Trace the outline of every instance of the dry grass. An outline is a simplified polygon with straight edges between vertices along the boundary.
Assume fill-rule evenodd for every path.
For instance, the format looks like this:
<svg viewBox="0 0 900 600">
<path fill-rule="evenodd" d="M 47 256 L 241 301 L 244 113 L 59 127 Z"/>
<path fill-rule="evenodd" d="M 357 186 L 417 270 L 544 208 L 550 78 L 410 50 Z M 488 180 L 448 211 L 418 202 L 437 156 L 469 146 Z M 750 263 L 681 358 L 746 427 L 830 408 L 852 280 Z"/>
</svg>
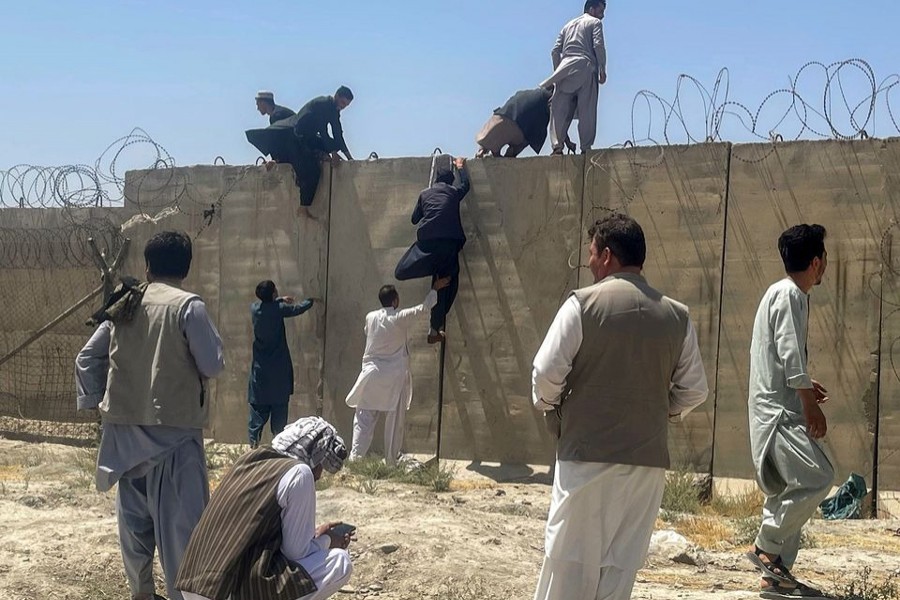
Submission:
<svg viewBox="0 0 900 600">
<path fill-rule="evenodd" d="M 725 545 L 731 545 L 734 534 L 734 530 L 729 520 L 714 516 L 694 515 L 678 518 L 673 525 L 674 530 L 688 539 L 704 548 L 716 548 Z"/>
<path fill-rule="evenodd" d="M 763 503 L 765 499 L 761 492 L 757 490 L 749 490 L 736 495 L 726 495 L 722 494 L 713 496 L 711 502 L 703 507 L 704 514 L 717 515 L 732 518 L 745 518 L 754 517 L 759 518 L 762 512 Z"/>
</svg>

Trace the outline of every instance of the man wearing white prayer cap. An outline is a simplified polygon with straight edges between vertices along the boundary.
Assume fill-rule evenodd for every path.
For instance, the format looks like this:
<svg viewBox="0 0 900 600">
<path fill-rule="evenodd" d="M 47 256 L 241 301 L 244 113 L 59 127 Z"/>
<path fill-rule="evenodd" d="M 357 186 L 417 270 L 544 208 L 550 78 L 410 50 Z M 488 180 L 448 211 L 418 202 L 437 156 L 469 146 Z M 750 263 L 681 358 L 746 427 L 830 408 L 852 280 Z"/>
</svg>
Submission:
<svg viewBox="0 0 900 600">
<path fill-rule="evenodd" d="M 270 124 L 292 116 L 296 113 L 288 108 L 276 104 L 274 100 L 274 92 L 266 90 L 259 90 L 255 96 L 257 110 L 264 116 L 269 116 L 269 120 Z"/>
</svg>

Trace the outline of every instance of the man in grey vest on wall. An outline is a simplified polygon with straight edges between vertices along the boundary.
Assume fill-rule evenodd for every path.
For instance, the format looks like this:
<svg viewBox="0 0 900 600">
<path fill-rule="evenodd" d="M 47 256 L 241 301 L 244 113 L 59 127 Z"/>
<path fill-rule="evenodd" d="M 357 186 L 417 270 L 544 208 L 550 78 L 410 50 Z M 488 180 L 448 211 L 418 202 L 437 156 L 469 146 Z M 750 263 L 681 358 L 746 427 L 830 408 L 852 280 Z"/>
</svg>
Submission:
<svg viewBox="0 0 900 600">
<path fill-rule="evenodd" d="M 183 233 L 170 231 L 155 234 L 147 243 L 144 251 L 148 283 L 122 286 L 95 319 L 102 322 L 76 359 L 76 378 L 79 408 L 100 408 L 103 430 L 98 455 L 96 487 L 105 492 L 118 482 L 117 515 L 121 552 L 133 600 L 153 600 L 156 596 L 152 569 L 155 551 L 159 553 L 170 600 L 183 600 L 174 583 L 184 551 L 210 496 L 202 438 L 208 415 L 207 379 L 215 377 L 224 369 L 223 344 L 201 298 L 180 288 L 192 264 L 192 240 Z"/>
<path fill-rule="evenodd" d="M 542 600 L 582 599 L 625 600 L 630 597 L 636 574 L 644 562 L 652 530 L 660 506 L 669 459 L 666 427 L 706 400 L 708 388 L 696 334 L 686 306 L 668 298 L 650 286 L 641 274 L 647 248 L 641 226 L 630 217 L 616 213 L 596 222 L 588 232 L 591 238 L 589 264 L 596 284 L 574 292 L 561 307 L 534 361 L 533 400 L 558 438 L 557 459 L 550 510 L 546 529 L 545 556 L 535 598 Z"/>
</svg>

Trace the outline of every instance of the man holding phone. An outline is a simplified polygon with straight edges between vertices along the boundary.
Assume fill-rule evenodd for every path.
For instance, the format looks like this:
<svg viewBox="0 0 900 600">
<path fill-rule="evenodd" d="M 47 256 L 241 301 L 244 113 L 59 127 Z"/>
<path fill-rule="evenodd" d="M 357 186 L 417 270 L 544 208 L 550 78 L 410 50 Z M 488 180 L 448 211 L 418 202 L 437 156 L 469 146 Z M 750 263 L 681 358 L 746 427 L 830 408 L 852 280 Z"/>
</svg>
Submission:
<svg viewBox="0 0 900 600">
<path fill-rule="evenodd" d="M 289 426 L 273 440 L 272 447 L 260 447 L 243 455 L 222 480 L 188 544 L 176 584 L 186 600 L 204 600 L 233 597 L 248 600 L 322 600 L 331 596 L 349 581 L 353 569 L 347 549 L 355 531 L 355 526 L 337 522 L 315 526 L 316 509 L 315 484 L 326 470 L 334 474 L 341 469 L 348 451 L 332 425 L 318 417 L 305 417 Z"/>
</svg>

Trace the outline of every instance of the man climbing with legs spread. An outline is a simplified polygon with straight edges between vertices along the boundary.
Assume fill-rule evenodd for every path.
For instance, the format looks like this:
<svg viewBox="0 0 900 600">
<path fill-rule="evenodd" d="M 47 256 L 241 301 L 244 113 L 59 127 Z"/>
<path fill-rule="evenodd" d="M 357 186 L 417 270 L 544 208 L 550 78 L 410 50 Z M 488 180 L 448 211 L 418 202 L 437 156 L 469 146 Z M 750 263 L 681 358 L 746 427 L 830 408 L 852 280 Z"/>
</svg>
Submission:
<svg viewBox="0 0 900 600">
<path fill-rule="evenodd" d="M 774 600 L 792 598 L 826 598 L 822 593 L 796 580 L 791 572 L 799 550 L 801 531 L 831 487 L 834 476 L 833 465 L 818 442 L 826 435 L 827 423 L 820 406 L 828 400 L 826 389 L 809 375 L 807 344 L 810 290 L 821 283 L 827 262 L 824 240 L 826 232 L 823 226 L 803 224 L 787 229 L 777 241 L 787 277 L 769 287 L 759 305 L 754 324 L 751 347 L 748 408 L 751 448 L 758 486 L 766 496 L 762 522 L 753 550 L 746 555 L 763 572 L 760 597 Z"/>
<path fill-rule="evenodd" d="M 595 140 L 598 94 L 598 84 L 605 84 L 607 79 L 605 46 L 602 22 L 606 6 L 605 0 L 586 0 L 584 8 L 584 14 L 566 24 L 558 37 L 552 52 L 554 73 L 539 86 L 555 86 L 551 102 L 550 131 L 553 154 L 562 154 L 569 127 L 576 113 L 579 121 L 578 129 L 582 152 L 590 150 Z"/>
<path fill-rule="evenodd" d="M 434 183 L 420 194 L 411 221 L 417 226 L 417 240 L 402 257 L 395 270 L 395 278 L 401 281 L 431 276 L 433 285 L 438 279 L 450 277 L 450 285 L 438 291 L 437 303 L 431 310 L 430 327 L 427 338 L 429 344 L 441 342 L 445 337 L 445 322 L 458 290 L 459 260 L 458 255 L 467 240 L 461 224 L 460 203 L 471 188 L 464 158 L 456 158 L 454 163 L 459 174 L 459 185 L 455 187 L 453 166 L 439 165 L 436 170 Z"/>
</svg>

